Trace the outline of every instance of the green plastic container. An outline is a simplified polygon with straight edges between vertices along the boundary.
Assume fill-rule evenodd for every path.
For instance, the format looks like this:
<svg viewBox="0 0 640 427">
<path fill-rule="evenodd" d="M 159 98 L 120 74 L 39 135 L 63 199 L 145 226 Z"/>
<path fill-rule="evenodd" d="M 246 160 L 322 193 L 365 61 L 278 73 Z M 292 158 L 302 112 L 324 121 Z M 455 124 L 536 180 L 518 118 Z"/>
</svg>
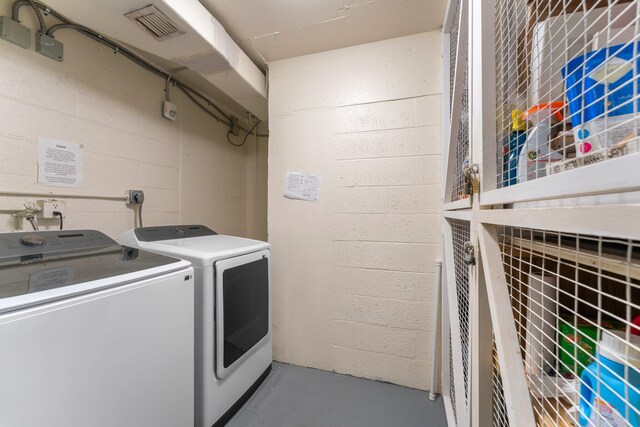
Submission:
<svg viewBox="0 0 640 427">
<path fill-rule="evenodd" d="M 580 376 L 584 368 L 592 363 L 595 355 L 596 345 L 599 339 L 598 328 L 594 325 L 595 321 L 589 322 L 579 319 L 576 325 L 573 318 L 561 318 L 558 325 L 560 333 L 558 336 L 560 359 L 560 372 L 564 374 L 571 374 Z M 616 322 L 603 321 L 601 325 L 603 329 L 616 330 L 624 330 L 624 324 Z"/>
</svg>

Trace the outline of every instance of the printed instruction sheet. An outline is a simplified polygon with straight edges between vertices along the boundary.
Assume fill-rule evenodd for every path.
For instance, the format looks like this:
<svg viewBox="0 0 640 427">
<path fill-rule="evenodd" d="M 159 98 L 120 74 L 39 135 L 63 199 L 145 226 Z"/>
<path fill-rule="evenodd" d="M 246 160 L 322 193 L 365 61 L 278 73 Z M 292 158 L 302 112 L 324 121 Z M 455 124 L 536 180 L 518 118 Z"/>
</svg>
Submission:
<svg viewBox="0 0 640 427">
<path fill-rule="evenodd" d="M 52 186 L 78 188 L 82 186 L 83 182 L 83 148 L 78 144 L 42 137 L 38 137 L 38 183 Z"/>
<path fill-rule="evenodd" d="M 299 172 L 287 172 L 286 177 L 284 196 L 288 198 L 307 201 L 317 201 L 319 200 L 322 177 L 317 175 L 313 175 Z"/>
</svg>

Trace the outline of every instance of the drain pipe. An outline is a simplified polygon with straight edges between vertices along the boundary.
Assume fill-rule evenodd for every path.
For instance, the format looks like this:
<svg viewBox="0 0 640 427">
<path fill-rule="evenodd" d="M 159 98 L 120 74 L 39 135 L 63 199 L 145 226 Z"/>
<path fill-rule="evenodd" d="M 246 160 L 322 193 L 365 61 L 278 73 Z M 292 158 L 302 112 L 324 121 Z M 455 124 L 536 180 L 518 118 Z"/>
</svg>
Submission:
<svg viewBox="0 0 640 427">
<path fill-rule="evenodd" d="M 438 343 L 438 336 L 440 320 L 440 300 L 442 277 L 442 262 L 438 261 L 436 264 L 435 280 L 436 284 L 435 307 L 434 312 L 434 326 L 432 350 L 431 379 L 431 384 L 429 394 L 429 401 L 435 401 L 437 396 L 435 392 L 437 376 Z"/>
</svg>

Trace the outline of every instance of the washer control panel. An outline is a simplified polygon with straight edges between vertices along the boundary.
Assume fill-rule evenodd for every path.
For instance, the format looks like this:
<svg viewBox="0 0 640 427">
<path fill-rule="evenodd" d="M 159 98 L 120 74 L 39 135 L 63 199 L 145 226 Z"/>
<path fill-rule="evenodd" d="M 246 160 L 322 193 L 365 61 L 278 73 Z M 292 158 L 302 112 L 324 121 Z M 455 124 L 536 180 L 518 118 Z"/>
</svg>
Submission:
<svg viewBox="0 0 640 427">
<path fill-rule="evenodd" d="M 44 256 L 68 252 L 100 248 L 117 245 L 115 241 L 101 232 L 94 230 L 71 230 L 67 231 L 42 231 L 11 233 L 0 233 L 0 260 L 4 259 L 35 255 L 40 255 Z"/>
<path fill-rule="evenodd" d="M 23 245 L 28 246 L 43 246 L 46 242 L 45 238 L 39 235 L 36 235 L 30 234 L 21 238 L 20 241 Z"/>
</svg>

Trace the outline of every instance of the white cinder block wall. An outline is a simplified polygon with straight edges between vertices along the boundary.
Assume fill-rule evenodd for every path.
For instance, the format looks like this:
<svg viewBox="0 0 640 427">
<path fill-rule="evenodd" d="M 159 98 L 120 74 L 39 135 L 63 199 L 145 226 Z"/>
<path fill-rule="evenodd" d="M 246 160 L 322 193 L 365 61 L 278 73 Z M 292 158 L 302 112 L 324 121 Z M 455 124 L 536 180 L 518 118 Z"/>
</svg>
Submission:
<svg viewBox="0 0 640 427">
<path fill-rule="evenodd" d="M 160 111 L 164 95 L 164 81 L 103 46 L 70 30 L 63 30 L 55 35 L 64 45 L 64 62 L 58 63 L 35 52 L 33 48 L 24 49 L 0 40 L 0 190 L 48 191 L 98 195 L 124 194 L 127 189 L 145 190 L 144 218 L 146 226 L 176 223 L 202 223 L 222 233 L 266 238 L 266 219 L 254 217 L 254 212 L 266 217 L 266 189 L 254 181 L 266 181 L 266 139 L 257 140 L 263 146 L 255 153 L 255 141 L 250 137 L 246 147 L 236 148 L 226 142 L 227 127 L 217 123 L 202 112 L 174 88 L 171 99 L 179 105 L 179 119 L 174 123 L 161 117 Z M 78 190 L 47 187 L 37 184 L 37 139 L 40 135 L 84 145 L 84 187 Z M 67 216 L 65 223 L 68 228 L 97 228 L 116 238 L 125 230 L 134 226 L 134 211 L 118 201 L 78 199 L 67 199 Z M 11 217 L 11 212 L 22 208 L 24 203 L 39 199 L 27 197 L 0 197 L 0 231 L 30 230 L 30 226 Z M 36 28 L 30 7 L 22 7 L 20 17 L 24 24 Z M 0 15 L 10 16 L 11 1 L 0 0 Z M 39 220 L 41 228 L 55 228 L 58 220 Z"/>
<path fill-rule="evenodd" d="M 440 111 L 441 75 L 440 32 L 427 33 L 270 63 L 269 239 L 273 246 L 274 316 L 274 356 L 277 360 L 425 389 L 428 385 L 432 331 L 435 262 L 440 258 Z M 299 171 L 323 176 L 320 202 L 291 201 L 282 196 L 286 171 Z"/>
</svg>

